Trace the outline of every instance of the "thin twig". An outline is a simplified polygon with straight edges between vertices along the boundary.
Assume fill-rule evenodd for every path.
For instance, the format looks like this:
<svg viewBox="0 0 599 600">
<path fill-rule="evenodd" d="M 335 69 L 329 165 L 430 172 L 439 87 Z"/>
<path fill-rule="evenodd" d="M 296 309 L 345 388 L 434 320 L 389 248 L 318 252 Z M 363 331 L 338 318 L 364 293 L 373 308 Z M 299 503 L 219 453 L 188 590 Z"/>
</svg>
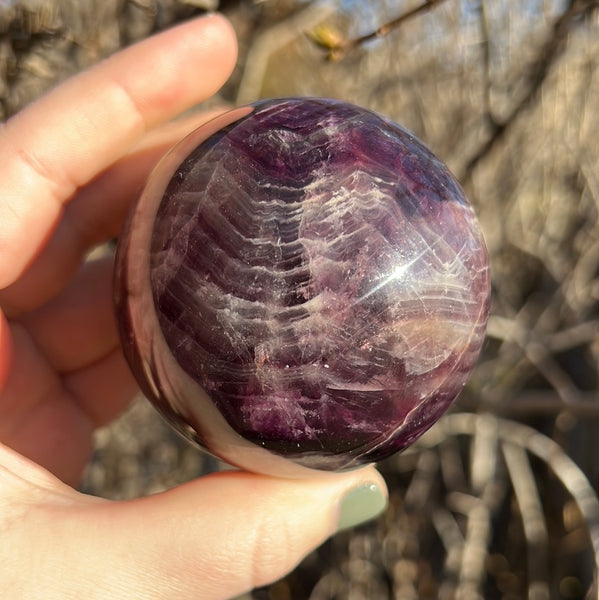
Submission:
<svg viewBox="0 0 599 600">
<path fill-rule="evenodd" d="M 480 23 L 482 39 L 481 57 L 483 65 L 482 72 L 484 92 L 485 113 L 485 117 L 493 128 L 498 124 L 493 114 L 492 107 L 491 55 L 490 40 L 490 34 L 487 11 L 485 2 L 481 2 L 480 17 Z"/>
<path fill-rule="evenodd" d="M 599 570 L 599 500 L 593 488 L 584 473 L 556 442 L 532 428 L 514 421 L 497 419 L 500 440 L 523 447 L 529 452 L 544 461 L 558 478 L 574 500 L 584 519 L 588 530 L 594 558 L 595 568 Z M 439 429 L 443 429 L 445 435 L 475 435 L 479 416 L 465 413 L 455 413 L 447 416 L 439 422 Z"/>
<path fill-rule="evenodd" d="M 439 593 L 439 598 L 447 598 L 454 597 L 458 582 L 461 568 L 464 542 L 464 537 L 457 520 L 453 513 L 445 507 L 440 507 L 435 509 L 431 516 L 432 523 L 434 528 L 442 542 L 446 553 L 444 564 L 444 576 Z"/>
<path fill-rule="evenodd" d="M 478 500 L 473 508 L 468 513 L 466 538 L 462 554 L 462 561 L 458 586 L 456 592 L 456 600 L 482 599 L 482 585 L 485 574 L 485 565 L 488 554 L 488 548 L 492 530 L 490 509 L 482 500 Z"/>
<path fill-rule="evenodd" d="M 339 60 L 352 50 L 370 41 L 384 37 L 412 18 L 416 16 L 429 11 L 446 0 L 428 0 L 412 9 L 411 9 L 392 20 L 380 26 L 375 30 L 359 37 L 347 40 L 323 41 L 316 36 L 310 36 L 312 41 L 327 51 L 327 58 L 330 60 Z"/>
<path fill-rule="evenodd" d="M 313 27 L 333 13 L 334 7 L 328 3 L 323 4 L 317 3 L 309 6 L 295 15 L 268 29 L 259 35 L 251 46 L 246 59 L 242 77 L 238 87 L 236 103 L 240 105 L 255 101 L 260 96 L 262 87 L 267 71 L 270 58 L 278 51 L 300 35 L 304 31 Z"/>
<path fill-rule="evenodd" d="M 494 316 L 490 321 L 488 332 L 490 336 L 518 344 L 529 361 L 555 390 L 566 404 L 575 404 L 579 397 L 579 391 L 572 381 L 570 377 L 552 356 L 551 351 L 546 339 L 535 331 L 529 329 L 516 319 L 510 319 Z"/>
<path fill-rule="evenodd" d="M 486 399 L 472 407 L 482 411 L 491 411 L 495 414 L 517 418 L 537 416 L 555 416 L 565 411 L 577 417 L 599 418 L 599 392 L 580 392 L 577 400 L 567 404 L 552 390 L 528 390 L 517 394 L 511 395 L 509 400 L 497 398 Z"/>
<path fill-rule="evenodd" d="M 537 485 L 526 451 L 521 446 L 509 443 L 503 443 L 502 448 L 504 457 L 510 476 L 515 496 L 519 507 L 524 533 L 527 543 L 527 564 L 529 572 L 528 584 L 529 588 L 529 598 L 548 600 L 550 599 L 548 568 L 548 544 L 549 536 Z"/>
<path fill-rule="evenodd" d="M 406 491 L 404 499 L 405 510 L 409 512 L 422 510 L 432 493 L 433 486 L 438 479 L 439 463 L 436 453 L 424 451 L 420 456 L 418 462 L 417 469 Z"/>
</svg>

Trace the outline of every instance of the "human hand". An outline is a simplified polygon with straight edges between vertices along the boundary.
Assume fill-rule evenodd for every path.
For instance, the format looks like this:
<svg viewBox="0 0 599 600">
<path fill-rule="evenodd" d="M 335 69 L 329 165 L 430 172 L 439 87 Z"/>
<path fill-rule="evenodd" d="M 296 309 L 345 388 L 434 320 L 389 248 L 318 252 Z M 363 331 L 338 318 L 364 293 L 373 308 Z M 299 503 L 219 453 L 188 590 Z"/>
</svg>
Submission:
<svg viewBox="0 0 599 600">
<path fill-rule="evenodd" d="M 376 515 L 385 505 L 384 481 L 373 468 L 308 480 L 289 481 L 238 472 L 215 473 L 158 495 L 127 502 L 113 502 L 80 494 L 69 486 L 77 483 L 90 456 L 94 429 L 109 422 L 126 408 L 137 389 L 122 355 L 112 312 L 112 257 L 83 261 L 90 248 L 118 235 L 131 200 L 161 153 L 206 116 L 165 124 L 167 120 L 216 92 L 230 74 L 236 58 L 235 37 L 226 21 L 217 15 L 184 24 L 130 48 L 65 83 L 8 121 L 0 131 L 0 443 L 0 591 L 12 600 L 31 599 L 227 598 L 281 577 L 340 526 L 348 526 Z"/>
</svg>

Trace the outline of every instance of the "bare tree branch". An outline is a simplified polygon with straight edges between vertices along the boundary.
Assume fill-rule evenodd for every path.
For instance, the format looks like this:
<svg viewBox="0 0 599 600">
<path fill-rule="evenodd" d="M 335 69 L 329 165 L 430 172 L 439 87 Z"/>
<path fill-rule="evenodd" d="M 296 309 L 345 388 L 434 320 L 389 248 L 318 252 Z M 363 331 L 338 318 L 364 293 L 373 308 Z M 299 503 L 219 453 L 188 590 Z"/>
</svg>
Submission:
<svg viewBox="0 0 599 600">
<path fill-rule="evenodd" d="M 515 106 L 509 116 L 501 121 L 497 121 L 490 111 L 488 105 L 485 117 L 491 130 L 489 138 L 468 162 L 462 175 L 462 179 L 468 179 L 477 165 L 490 153 L 499 141 L 503 138 L 506 131 L 519 115 L 535 100 L 555 61 L 565 48 L 569 32 L 575 21 L 587 15 L 599 6 L 599 0 L 573 0 L 554 24 L 552 33 L 540 51 L 530 70 L 528 91 Z"/>
<path fill-rule="evenodd" d="M 428 0 L 414 8 L 407 11 L 396 18 L 380 26 L 375 30 L 369 33 L 354 39 L 341 39 L 336 35 L 322 35 L 311 33 L 307 34 L 315 44 L 327 51 L 327 59 L 334 61 L 340 60 L 350 51 L 370 41 L 386 36 L 407 21 L 418 15 L 429 11 L 445 0 Z"/>
</svg>

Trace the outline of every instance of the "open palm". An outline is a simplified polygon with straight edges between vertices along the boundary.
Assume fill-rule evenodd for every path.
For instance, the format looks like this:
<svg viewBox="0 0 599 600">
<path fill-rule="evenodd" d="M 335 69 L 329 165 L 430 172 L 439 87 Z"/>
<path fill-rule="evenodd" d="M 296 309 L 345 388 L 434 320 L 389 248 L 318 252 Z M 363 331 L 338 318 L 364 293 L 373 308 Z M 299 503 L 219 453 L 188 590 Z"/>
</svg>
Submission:
<svg viewBox="0 0 599 600">
<path fill-rule="evenodd" d="M 61 86 L 11 119 L 0 131 L 0 532 L 0 596 L 14 599 L 63 600 L 67 598 L 106 599 L 226 598 L 279 578 L 335 530 L 374 517 L 385 505 L 384 481 L 373 468 L 294 482 L 234 471 L 212 474 L 160 494 L 127 502 L 113 502 L 77 493 L 70 485 L 78 482 L 91 453 L 93 430 L 121 413 L 137 390 L 120 350 L 112 305 L 112 258 L 109 252 L 88 260 L 89 251 L 118 235 L 129 206 L 148 173 L 165 150 L 208 116 L 193 116 L 165 126 L 164 122 L 217 91 L 234 67 L 236 47 L 233 31 L 221 16 L 195 20 L 129 48 Z"/>
<path fill-rule="evenodd" d="M 0 257 L 0 306 L 7 320 L 0 325 L 0 440 L 46 467 L 66 481 L 76 483 L 90 455 L 93 429 L 111 420 L 126 407 L 136 388 L 119 349 L 111 298 L 112 257 L 108 256 L 82 264 L 88 250 L 118 234 L 129 206 L 149 170 L 167 147 L 203 118 L 199 117 L 155 130 L 159 124 L 217 91 L 229 74 L 235 58 L 234 46 L 216 25 L 199 37 L 192 28 L 178 29 L 129 49 L 70 81 L 11 119 L 0 132 Z M 200 59 L 193 63 L 173 60 L 177 53 L 192 48 Z"/>
</svg>

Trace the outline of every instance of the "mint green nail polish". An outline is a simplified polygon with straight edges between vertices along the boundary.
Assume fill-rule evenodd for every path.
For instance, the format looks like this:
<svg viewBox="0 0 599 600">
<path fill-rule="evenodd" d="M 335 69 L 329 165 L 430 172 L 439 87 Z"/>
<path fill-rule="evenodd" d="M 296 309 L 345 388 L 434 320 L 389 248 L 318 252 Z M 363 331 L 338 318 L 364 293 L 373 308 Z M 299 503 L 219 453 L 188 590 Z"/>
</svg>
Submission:
<svg viewBox="0 0 599 600">
<path fill-rule="evenodd" d="M 365 484 L 350 490 L 341 500 L 338 524 L 338 531 L 352 527 L 361 524 L 374 518 L 380 514 L 387 506 L 387 499 L 377 485 L 373 484 Z"/>
</svg>

